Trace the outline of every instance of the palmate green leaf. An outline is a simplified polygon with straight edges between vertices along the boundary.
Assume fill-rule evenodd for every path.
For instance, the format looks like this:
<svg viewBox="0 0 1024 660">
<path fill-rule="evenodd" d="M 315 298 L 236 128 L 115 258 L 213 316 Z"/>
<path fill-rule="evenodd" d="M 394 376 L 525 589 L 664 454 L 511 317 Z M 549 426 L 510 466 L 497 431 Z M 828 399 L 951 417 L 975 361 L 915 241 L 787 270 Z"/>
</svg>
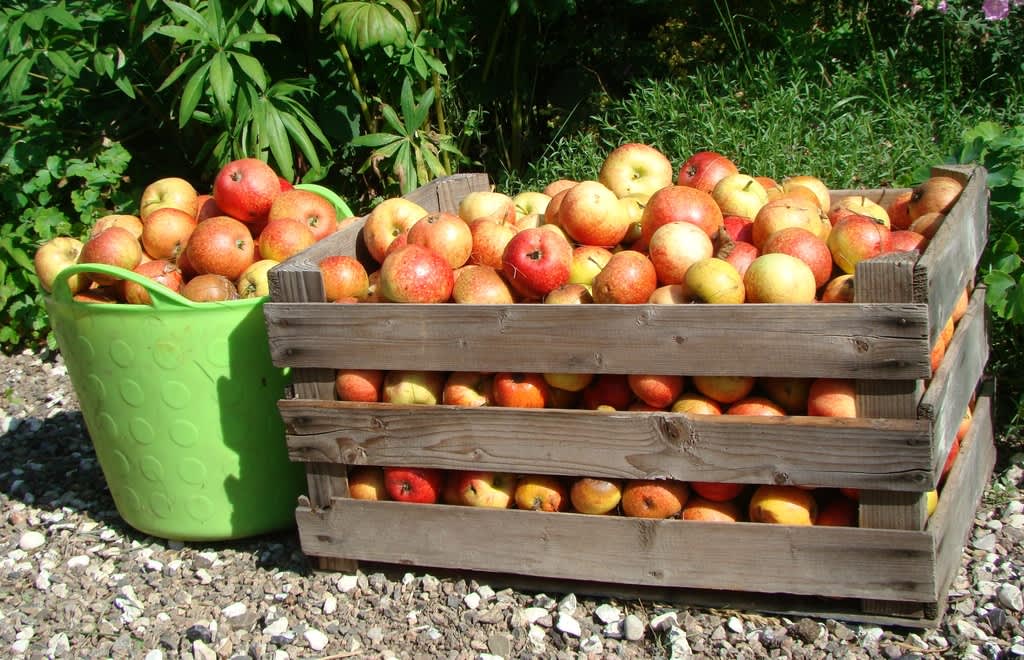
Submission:
<svg viewBox="0 0 1024 660">
<path fill-rule="evenodd" d="M 404 24 L 387 7 L 371 2 L 351 1 L 335 4 L 325 11 L 321 23 L 322 27 L 331 26 L 336 37 L 351 48 L 365 51 L 373 47 L 404 46 L 408 41 L 408 32 Z"/>
<path fill-rule="evenodd" d="M 179 128 L 183 127 L 190 119 L 193 113 L 202 97 L 211 64 L 207 63 L 202 65 L 190 78 L 184 87 L 179 107 Z"/>
<path fill-rule="evenodd" d="M 217 52 L 210 62 L 209 80 L 213 95 L 219 111 L 226 117 L 230 117 L 231 113 L 230 101 L 234 95 L 234 72 L 227 55 L 223 52 Z"/>
</svg>

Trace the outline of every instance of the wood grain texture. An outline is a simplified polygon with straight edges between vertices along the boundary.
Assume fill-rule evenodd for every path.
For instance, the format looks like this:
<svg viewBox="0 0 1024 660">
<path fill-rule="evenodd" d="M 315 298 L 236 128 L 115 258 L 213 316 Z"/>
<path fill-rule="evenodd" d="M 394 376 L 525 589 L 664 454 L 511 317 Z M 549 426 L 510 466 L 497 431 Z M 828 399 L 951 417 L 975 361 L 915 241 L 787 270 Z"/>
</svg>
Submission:
<svg viewBox="0 0 1024 660">
<path fill-rule="evenodd" d="M 621 478 L 673 478 L 689 480 L 861 487 L 920 491 L 931 476 L 931 438 L 927 421 L 847 419 L 804 417 L 687 416 L 682 414 L 545 409 L 465 408 L 450 406 L 402 406 L 293 400 L 279 402 L 292 461 L 435 467 L 449 469 L 485 469 L 530 474 L 586 475 Z"/>
<path fill-rule="evenodd" d="M 970 400 L 977 390 L 989 357 L 989 344 L 986 330 L 987 310 L 985 303 L 985 290 L 982 286 L 974 291 L 967 312 L 958 325 L 943 359 L 918 407 L 918 418 L 932 420 L 934 443 L 934 480 L 936 484 L 947 456 Z"/>
<path fill-rule="evenodd" d="M 264 304 L 272 359 L 277 366 L 435 370 L 440 371 L 521 371 L 525 372 L 731 374 L 762 376 L 834 376 L 886 378 L 915 378 L 928 376 L 927 309 L 925 305 L 555 305 L 533 304 L 500 305 L 290 304 L 268 302 Z"/>
<path fill-rule="evenodd" d="M 947 593 L 960 566 L 963 548 L 973 526 L 974 514 L 992 475 L 996 457 L 993 435 L 993 424 L 991 412 L 991 399 L 980 396 L 975 407 L 972 425 L 943 487 L 937 507 L 929 521 L 927 529 L 935 540 L 937 595 L 941 596 Z"/>
<path fill-rule="evenodd" d="M 844 528 L 806 528 L 745 523 L 728 524 L 492 509 L 336 499 L 330 510 L 297 510 L 302 550 L 313 556 L 335 556 L 418 566 L 514 572 L 530 575 L 606 581 L 611 577 L 622 583 L 840 596 L 864 596 L 879 594 L 896 599 L 927 600 L 934 590 L 931 570 L 932 540 L 926 533 Z"/>
</svg>

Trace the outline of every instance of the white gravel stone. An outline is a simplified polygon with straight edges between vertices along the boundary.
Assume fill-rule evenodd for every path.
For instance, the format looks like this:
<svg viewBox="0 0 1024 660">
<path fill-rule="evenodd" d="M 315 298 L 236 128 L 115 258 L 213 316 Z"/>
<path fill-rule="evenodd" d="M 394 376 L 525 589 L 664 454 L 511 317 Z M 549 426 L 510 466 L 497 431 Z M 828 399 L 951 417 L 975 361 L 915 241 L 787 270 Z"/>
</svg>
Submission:
<svg viewBox="0 0 1024 660">
<path fill-rule="evenodd" d="M 76 555 L 69 558 L 66 563 L 67 567 L 73 570 L 88 567 L 91 561 L 89 555 Z"/>
<path fill-rule="evenodd" d="M 580 624 L 572 615 L 565 613 L 560 613 L 555 626 L 559 631 L 574 637 L 580 637 L 582 632 Z"/>
<path fill-rule="evenodd" d="M 472 609 L 476 609 L 480 605 L 481 599 L 480 595 L 476 592 L 472 592 L 463 596 L 463 602 L 467 608 Z"/>
<path fill-rule="evenodd" d="M 48 642 L 47 649 L 47 655 L 52 658 L 65 656 L 70 650 L 70 641 L 66 632 L 59 632 L 51 637 Z"/>
<path fill-rule="evenodd" d="M 602 629 L 602 633 L 606 638 L 615 639 L 620 639 L 624 637 L 624 621 L 618 621 L 605 624 Z"/>
<path fill-rule="evenodd" d="M 639 641 L 644 637 L 645 631 L 645 627 L 643 621 L 637 616 L 633 614 L 628 614 L 623 621 L 623 636 L 630 641 Z"/>
<path fill-rule="evenodd" d="M 50 575 L 49 571 L 41 570 L 37 576 L 34 585 L 37 589 L 44 591 L 49 590 L 51 586 Z"/>
<path fill-rule="evenodd" d="M 679 624 L 677 612 L 673 611 L 669 611 L 656 616 L 651 619 L 649 624 L 651 629 L 656 632 L 663 632 L 669 630 L 674 626 L 678 626 Z"/>
<path fill-rule="evenodd" d="M 193 655 L 196 660 L 217 660 L 217 656 L 216 652 L 201 640 L 193 640 Z"/>
<path fill-rule="evenodd" d="M 558 612 L 571 615 L 575 614 L 578 606 L 578 600 L 574 593 L 568 593 L 558 604 Z"/>
<path fill-rule="evenodd" d="M 485 601 L 489 600 L 495 596 L 493 588 L 487 585 L 481 585 L 476 592 L 484 602 Z"/>
<path fill-rule="evenodd" d="M 26 551 L 30 551 L 38 548 L 42 546 L 46 543 L 46 538 L 44 534 L 35 530 L 28 530 L 22 534 L 19 540 L 19 548 Z"/>
<path fill-rule="evenodd" d="M 996 535 L 989 533 L 981 536 L 973 541 L 972 546 L 976 549 L 986 551 L 991 551 L 995 548 L 996 542 Z"/>
<path fill-rule="evenodd" d="M 685 631 L 678 627 L 672 627 L 668 632 L 667 637 L 671 644 L 671 660 L 685 660 L 691 658 L 693 654 Z"/>
<path fill-rule="evenodd" d="M 728 619 L 727 624 L 728 628 L 733 632 L 741 635 L 744 631 L 744 626 L 742 621 L 736 616 L 733 616 Z"/>
<path fill-rule="evenodd" d="M 1020 612 L 1024 607 L 1024 598 L 1020 588 L 1013 584 L 1005 583 L 999 589 L 997 593 L 997 601 L 1004 607 L 1010 609 L 1016 612 Z"/>
<path fill-rule="evenodd" d="M 144 657 L 144 660 L 163 660 L 164 656 L 163 652 L 158 649 L 153 649 L 148 651 Z"/>
<path fill-rule="evenodd" d="M 348 593 L 354 590 L 358 584 L 358 576 L 353 574 L 349 575 L 343 575 L 336 581 L 336 587 L 340 593 Z"/>
<path fill-rule="evenodd" d="M 324 602 L 322 606 L 322 610 L 325 615 L 329 615 L 333 614 L 337 611 L 338 603 L 337 598 L 333 594 L 329 593 L 325 597 Z"/>
<path fill-rule="evenodd" d="M 956 622 L 955 627 L 959 634 L 969 639 L 981 641 L 984 641 L 988 639 L 988 635 L 969 620 L 965 619 L 961 619 Z"/>
<path fill-rule="evenodd" d="M 580 650 L 585 653 L 589 654 L 602 653 L 603 651 L 603 642 L 600 637 L 596 635 L 593 635 L 582 640 L 580 644 Z"/>
<path fill-rule="evenodd" d="M 11 651 L 16 654 L 20 655 L 24 654 L 27 650 L 30 643 L 30 639 L 17 639 L 11 646 Z"/>
<path fill-rule="evenodd" d="M 325 648 L 328 642 L 328 637 L 322 632 L 314 628 L 307 628 L 303 634 L 304 637 L 312 650 L 319 652 Z"/>
<path fill-rule="evenodd" d="M 204 568 L 200 568 L 195 571 L 195 575 L 196 579 L 201 583 L 199 584 L 208 585 L 213 582 L 213 578 L 211 574 Z"/>
<path fill-rule="evenodd" d="M 221 609 L 222 613 L 226 618 L 231 619 L 239 617 L 245 614 L 247 610 L 246 604 L 241 602 L 235 602 Z"/>
<path fill-rule="evenodd" d="M 532 624 L 529 629 L 528 633 L 528 637 L 533 643 L 543 645 L 547 634 L 544 628 L 535 624 Z"/>
<path fill-rule="evenodd" d="M 619 622 L 622 618 L 622 613 L 620 609 L 607 603 L 603 603 L 595 609 L 595 615 L 601 622 L 606 624 Z"/>
<path fill-rule="evenodd" d="M 547 609 L 540 607 L 529 607 L 522 610 L 525 620 L 530 624 L 535 624 L 540 619 L 549 615 L 549 611 Z"/>
</svg>

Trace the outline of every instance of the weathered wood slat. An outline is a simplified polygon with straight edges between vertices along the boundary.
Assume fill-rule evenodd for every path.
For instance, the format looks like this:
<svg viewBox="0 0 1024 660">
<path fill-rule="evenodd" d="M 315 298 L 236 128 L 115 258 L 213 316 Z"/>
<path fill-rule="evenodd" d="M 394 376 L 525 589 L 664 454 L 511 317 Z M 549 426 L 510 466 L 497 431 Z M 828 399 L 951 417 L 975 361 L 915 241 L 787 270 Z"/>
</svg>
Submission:
<svg viewBox="0 0 1024 660">
<path fill-rule="evenodd" d="M 993 440 L 993 424 L 991 412 L 991 400 L 987 397 L 979 397 L 975 407 L 971 428 L 963 441 L 962 447 L 947 478 L 938 504 L 926 528 L 934 539 L 936 558 L 937 596 L 946 594 L 960 566 L 963 547 L 973 525 L 975 511 L 992 474 L 996 458 Z"/>
<path fill-rule="evenodd" d="M 289 304 L 268 302 L 264 304 L 272 358 L 277 366 L 475 371 L 571 372 L 722 374 L 766 376 L 838 376 L 867 378 L 916 378 L 928 375 L 927 308 L 923 305 L 500 305 Z"/>
<path fill-rule="evenodd" d="M 536 409 L 401 406 L 294 400 L 278 404 L 286 426 L 290 459 L 296 461 L 435 467 L 449 469 L 483 469 L 521 473 L 583 475 L 621 478 L 675 478 L 685 480 L 722 481 L 919 490 L 932 478 L 930 425 L 925 421 L 799 417 L 688 416 L 684 414 Z"/>
<path fill-rule="evenodd" d="M 931 568 L 932 538 L 923 532 L 814 527 L 806 528 L 745 523 L 724 524 L 509 510 L 336 499 L 329 510 L 318 512 L 300 508 L 297 512 L 301 545 L 307 554 L 392 563 L 604 581 L 612 580 L 630 584 L 674 586 L 856 597 L 875 595 L 898 600 L 928 600 L 935 589 Z"/>
<path fill-rule="evenodd" d="M 963 416 L 972 397 L 976 392 L 989 356 L 989 347 L 986 326 L 985 288 L 979 288 L 973 293 L 967 312 L 958 325 L 956 331 L 943 359 L 918 407 L 918 418 L 933 420 L 934 454 L 934 471 L 936 483 Z"/>
</svg>

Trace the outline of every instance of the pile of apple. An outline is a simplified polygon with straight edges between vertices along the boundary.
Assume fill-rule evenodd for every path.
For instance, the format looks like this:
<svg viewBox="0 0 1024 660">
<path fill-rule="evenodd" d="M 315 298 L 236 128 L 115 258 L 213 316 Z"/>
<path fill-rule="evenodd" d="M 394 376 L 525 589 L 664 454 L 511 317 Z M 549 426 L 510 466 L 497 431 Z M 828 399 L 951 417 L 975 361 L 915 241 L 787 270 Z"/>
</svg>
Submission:
<svg viewBox="0 0 1024 660">
<path fill-rule="evenodd" d="M 826 184 L 814 175 L 795 175 L 780 181 L 740 172 L 732 159 L 708 150 L 691 155 L 677 171 L 667 157 L 653 146 L 629 142 L 610 151 L 594 180 L 552 182 L 542 191 L 524 191 L 512 196 L 496 191 L 476 191 L 461 199 L 457 213 L 430 213 L 411 201 L 397 197 L 383 201 L 367 216 L 362 238 L 375 263 L 368 269 L 351 257 L 331 256 L 320 264 L 328 301 L 363 302 L 505 304 L 523 302 L 564 303 L 776 303 L 851 302 L 855 264 L 889 251 L 922 251 L 963 189 L 954 177 L 935 176 L 883 206 L 859 194 L 833 200 Z"/>
<path fill-rule="evenodd" d="M 259 159 L 240 159 L 225 165 L 215 177 L 211 194 L 199 194 L 190 182 L 174 176 L 153 181 L 142 192 L 137 215 L 111 214 L 97 219 L 84 243 L 73 237 L 57 237 L 41 245 L 34 256 L 35 271 L 44 289 L 49 292 L 59 271 L 77 262 L 111 265 L 134 271 L 198 303 L 269 296 L 268 269 L 336 231 L 340 224 L 333 204 L 319 194 L 295 188 Z M 149 292 L 139 284 L 101 274 L 78 273 L 67 280 L 75 299 L 84 302 L 150 304 Z"/>
</svg>

